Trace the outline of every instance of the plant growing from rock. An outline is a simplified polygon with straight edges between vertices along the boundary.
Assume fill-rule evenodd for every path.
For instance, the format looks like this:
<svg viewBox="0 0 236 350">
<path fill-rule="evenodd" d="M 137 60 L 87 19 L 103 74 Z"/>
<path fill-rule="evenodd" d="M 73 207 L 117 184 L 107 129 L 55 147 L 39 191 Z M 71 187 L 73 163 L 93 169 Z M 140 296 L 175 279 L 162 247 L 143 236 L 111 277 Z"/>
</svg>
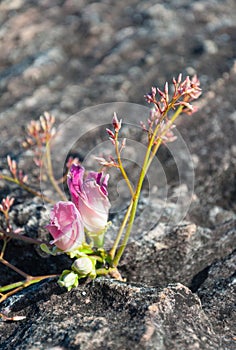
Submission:
<svg viewBox="0 0 236 350">
<path fill-rule="evenodd" d="M 27 136 L 23 145 L 32 149 L 34 153 L 34 161 L 39 170 L 43 165 L 47 172 L 41 180 L 49 181 L 54 189 L 59 194 L 61 201 L 55 202 L 28 184 L 28 178 L 18 167 L 17 163 L 8 156 L 9 171 L 0 174 L 0 179 L 17 184 L 25 190 L 49 203 L 53 203 L 49 222 L 46 228 L 54 239 L 49 242 L 44 242 L 27 237 L 17 230 L 13 230 L 9 216 L 9 211 L 14 202 L 14 198 L 7 197 L 3 199 L 0 208 L 5 220 L 0 232 L 0 238 L 3 242 L 0 257 L 0 262 L 7 266 L 22 276 L 24 280 L 0 287 L 0 301 L 28 286 L 55 275 L 33 277 L 22 271 L 5 259 L 5 252 L 7 244 L 14 238 L 23 240 L 29 243 L 38 244 L 44 252 L 54 255 L 61 254 L 67 254 L 72 260 L 71 265 L 68 269 L 63 271 L 59 277 L 58 283 L 69 290 L 78 285 L 80 280 L 93 279 L 99 276 L 109 275 L 116 279 L 123 280 L 119 272 L 119 264 L 131 235 L 140 196 L 145 177 L 158 150 L 162 144 L 175 141 L 176 137 L 174 133 L 175 121 L 182 113 L 192 114 L 196 111 L 196 107 L 192 106 L 191 101 L 197 99 L 201 94 L 200 83 L 196 76 L 182 80 L 181 73 L 177 80 L 173 79 L 172 89 L 170 94 L 167 82 L 163 91 L 153 87 L 145 97 L 147 102 L 152 105 L 149 117 L 146 123 L 141 122 L 141 127 L 147 136 L 146 151 L 137 183 L 133 185 L 130 180 L 122 160 L 122 152 L 126 145 L 126 141 L 122 136 L 122 122 L 114 112 L 111 129 L 105 129 L 114 148 L 114 154 L 107 159 L 97 157 L 97 160 L 102 168 L 102 172 L 91 171 L 87 172 L 77 159 L 70 158 L 67 164 L 67 172 L 62 179 L 55 179 L 51 158 L 51 142 L 55 136 L 54 119 L 48 112 L 37 121 L 32 121 L 27 128 Z M 114 241 L 108 252 L 104 247 L 108 228 L 112 224 L 108 221 L 110 205 L 108 190 L 109 175 L 108 171 L 111 166 L 118 170 L 125 181 L 130 195 L 130 202 Z M 70 195 L 69 201 L 59 185 L 66 180 Z"/>
</svg>

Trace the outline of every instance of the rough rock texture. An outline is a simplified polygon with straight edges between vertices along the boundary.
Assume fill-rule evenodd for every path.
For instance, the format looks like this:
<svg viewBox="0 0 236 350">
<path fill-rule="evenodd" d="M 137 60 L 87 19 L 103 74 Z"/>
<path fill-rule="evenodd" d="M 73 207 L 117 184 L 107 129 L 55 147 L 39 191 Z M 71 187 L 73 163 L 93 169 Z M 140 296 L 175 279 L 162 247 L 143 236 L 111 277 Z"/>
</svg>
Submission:
<svg viewBox="0 0 236 350">
<path fill-rule="evenodd" d="M 211 320 L 212 327 L 216 330 L 217 334 L 221 335 L 224 339 L 224 343 L 226 347 L 232 345 L 232 338 L 235 342 L 235 329 L 236 309 L 235 304 L 236 282 L 235 273 L 236 257 L 234 252 L 228 256 L 215 262 L 208 270 L 207 277 L 198 290 L 198 294 L 201 299 L 203 307 L 207 315 Z"/>
<path fill-rule="evenodd" d="M 52 281 L 31 287 L 4 302 L 0 311 L 10 315 L 27 315 L 26 320 L 11 323 L 1 322 L 1 349 L 150 349 L 157 350 L 214 349 L 235 350 L 235 287 L 236 229 L 235 221 L 236 199 L 236 148 L 235 144 L 236 126 L 236 72 L 235 57 L 236 9 L 234 0 L 170 1 L 140 0 L 105 0 L 97 2 L 85 0 L 47 1 L 4 0 L 0 5 L 0 40 L 1 44 L 0 71 L 0 124 L 1 130 L 0 171 L 5 168 L 7 154 L 20 161 L 21 166 L 32 171 L 33 165 L 30 152 L 20 147 L 26 122 L 37 117 L 46 110 L 55 114 L 57 125 L 65 127 L 68 117 L 87 107 L 107 102 L 131 102 L 144 105 L 143 96 L 153 85 L 161 86 L 182 71 L 184 75 L 198 73 L 203 89 L 203 95 L 198 104 L 201 110 L 192 117 L 182 117 L 177 126 L 191 155 L 195 174 L 193 193 L 191 186 L 191 166 L 187 165 L 181 183 L 178 172 L 180 163 L 164 147 L 159 156 L 168 184 L 158 184 L 158 189 L 151 189 L 147 196 L 147 185 L 140 201 L 133 237 L 121 262 L 121 272 L 127 283 L 104 279 L 99 279 L 67 293 Z M 45 232 L 42 228 L 48 221 L 47 207 L 16 187 L 10 187 L 0 180 L 0 197 L 10 193 L 17 198 L 11 215 L 15 226 L 23 228 L 26 235 L 43 238 Z M 68 259 L 63 256 L 45 258 L 30 246 L 14 240 L 6 251 L 6 258 L 30 274 L 58 273 L 69 265 Z M 96 109 L 78 115 L 78 131 L 82 132 L 81 140 L 71 150 L 82 159 L 106 137 L 103 129 L 98 129 L 97 124 L 108 120 L 114 111 L 113 107 L 103 107 L 104 113 L 96 114 Z M 116 188 L 117 176 L 113 174 L 109 192 L 118 209 L 112 212 L 113 225 L 109 233 L 111 238 L 115 233 L 127 202 L 126 192 Z M 1 285 L 17 280 L 19 276 L 0 264 Z M 130 140 L 144 141 L 143 135 L 135 130 L 125 130 Z M 130 158 L 135 155 L 136 149 L 128 144 L 127 153 Z M 191 200 L 191 205 L 183 218 L 185 203 Z M 181 160 L 187 164 L 189 160 L 183 151 Z M 90 133 L 83 129 L 85 124 L 90 124 Z M 63 150 L 56 155 L 65 161 Z M 128 118 L 126 113 L 120 114 L 123 119 Z M 121 200 L 115 203 L 118 192 Z M 175 217 L 185 220 L 177 223 Z M 128 164 L 135 174 L 136 168 Z"/>
<path fill-rule="evenodd" d="M 189 289 L 180 284 L 172 285 L 162 290 L 145 286 L 144 284 L 127 284 L 105 279 L 99 279 L 90 284 L 79 288 L 67 294 L 63 293 L 55 284 L 45 284 L 28 293 L 29 299 L 18 295 L 18 300 L 12 303 L 11 308 L 16 312 L 19 307 L 24 307 L 23 314 L 27 315 L 28 319 L 23 326 L 4 324 L 5 332 L 13 334 L 1 345 L 3 349 L 61 349 L 114 349 L 155 349 L 159 350 L 166 349 L 221 349 L 221 337 L 215 334 L 207 317 L 203 312 L 200 301 Z"/>
</svg>

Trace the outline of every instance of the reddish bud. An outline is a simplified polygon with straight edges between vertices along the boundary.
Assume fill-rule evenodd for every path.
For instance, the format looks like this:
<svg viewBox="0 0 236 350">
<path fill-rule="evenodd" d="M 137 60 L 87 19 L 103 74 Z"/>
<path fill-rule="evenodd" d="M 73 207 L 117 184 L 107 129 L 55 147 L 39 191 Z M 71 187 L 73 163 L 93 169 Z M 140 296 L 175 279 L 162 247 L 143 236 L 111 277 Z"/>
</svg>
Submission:
<svg viewBox="0 0 236 350">
<path fill-rule="evenodd" d="M 7 196 L 7 197 L 2 199 L 2 201 L 0 205 L 0 211 L 4 212 L 2 213 L 7 213 L 10 209 L 14 202 L 15 198 Z"/>
<path fill-rule="evenodd" d="M 114 115 L 112 121 L 113 126 L 116 133 L 118 133 L 121 128 L 122 120 L 119 121 L 115 112 L 114 111 Z"/>
<path fill-rule="evenodd" d="M 114 132 L 107 128 L 106 127 L 106 131 L 110 137 L 114 139 L 115 137 Z"/>
<path fill-rule="evenodd" d="M 113 138 L 109 137 L 109 139 L 114 146 L 115 146 L 115 140 Z M 118 144 L 120 143 L 118 142 L 117 140 Z"/>
<path fill-rule="evenodd" d="M 178 84 L 180 84 L 182 79 L 182 73 L 180 73 L 178 77 Z"/>
<path fill-rule="evenodd" d="M 140 124 L 143 130 L 146 131 L 147 131 L 146 125 L 141 121 L 140 120 Z"/>
</svg>

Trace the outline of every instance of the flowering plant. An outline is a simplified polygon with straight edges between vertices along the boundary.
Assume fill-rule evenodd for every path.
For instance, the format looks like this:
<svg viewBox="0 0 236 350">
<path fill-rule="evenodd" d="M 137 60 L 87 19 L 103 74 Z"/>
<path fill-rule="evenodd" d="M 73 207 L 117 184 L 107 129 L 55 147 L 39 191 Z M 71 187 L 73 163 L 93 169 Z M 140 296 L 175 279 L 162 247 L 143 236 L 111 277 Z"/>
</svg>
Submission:
<svg viewBox="0 0 236 350">
<path fill-rule="evenodd" d="M 32 194 L 41 198 L 54 205 L 51 211 L 50 220 L 46 228 L 54 239 L 49 242 L 44 242 L 26 237 L 13 230 L 10 222 L 8 213 L 15 200 L 8 197 L 1 202 L 0 209 L 5 218 L 5 228 L 1 229 L 0 237 L 3 241 L 2 250 L 0 256 L 0 262 L 13 269 L 24 277 L 24 281 L 6 286 L 0 288 L 1 300 L 30 284 L 41 280 L 50 276 L 30 276 L 12 265 L 4 259 L 4 254 L 7 244 L 11 238 L 18 238 L 33 243 L 40 244 L 43 251 L 53 255 L 65 253 L 71 258 L 71 266 L 60 274 L 58 283 L 69 290 L 78 285 L 80 279 L 92 279 L 100 275 L 109 275 L 122 281 L 118 268 L 120 261 L 129 240 L 137 210 L 142 187 L 146 175 L 158 150 L 162 144 L 175 141 L 176 137 L 174 132 L 175 122 L 181 113 L 192 114 L 198 109 L 190 103 L 201 95 L 200 83 L 196 76 L 182 80 L 181 73 L 177 80 L 173 78 L 172 93 L 170 95 L 167 82 L 163 91 L 154 87 L 145 96 L 147 102 L 153 106 L 146 123 L 140 122 L 142 130 L 146 133 L 147 137 L 145 154 L 139 175 L 137 183 L 132 184 L 122 160 L 122 152 L 126 145 L 126 139 L 121 137 L 122 129 L 122 120 L 114 113 L 112 121 L 112 127 L 106 129 L 109 139 L 114 147 L 115 156 L 110 156 L 108 160 L 97 156 L 97 160 L 102 167 L 100 172 L 92 171 L 87 172 L 77 159 L 70 158 L 67 163 L 68 172 L 62 179 L 56 180 L 54 174 L 51 159 L 50 141 L 54 138 L 55 132 L 54 125 L 54 118 L 47 113 L 37 122 L 31 122 L 27 129 L 28 135 L 24 143 L 25 147 L 34 147 L 34 161 L 38 167 L 45 166 L 47 172 L 46 177 L 60 196 L 61 200 L 55 203 L 49 198 L 28 185 L 28 178 L 18 167 L 17 163 L 8 156 L 8 163 L 10 175 L 0 174 L 1 179 L 15 183 Z M 130 202 L 114 241 L 109 250 L 104 250 L 106 238 L 110 224 L 109 219 L 109 211 L 111 206 L 108 193 L 109 174 L 107 173 L 111 167 L 116 168 L 121 174 L 126 183 L 130 196 Z M 68 200 L 59 185 L 67 180 L 70 199 Z M 44 147 L 46 151 L 46 157 L 42 157 Z"/>
</svg>

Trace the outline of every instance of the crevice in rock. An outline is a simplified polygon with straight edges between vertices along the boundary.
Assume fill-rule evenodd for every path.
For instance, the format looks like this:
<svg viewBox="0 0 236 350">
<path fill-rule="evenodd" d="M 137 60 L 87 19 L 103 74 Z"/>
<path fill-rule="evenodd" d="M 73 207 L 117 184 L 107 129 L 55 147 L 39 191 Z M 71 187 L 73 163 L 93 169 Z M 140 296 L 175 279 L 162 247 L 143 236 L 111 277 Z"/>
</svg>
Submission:
<svg viewBox="0 0 236 350">
<path fill-rule="evenodd" d="M 210 268 L 210 266 L 208 266 L 202 270 L 195 275 L 192 279 L 189 289 L 194 293 L 196 292 L 206 279 L 208 276 L 208 272 Z"/>
</svg>

